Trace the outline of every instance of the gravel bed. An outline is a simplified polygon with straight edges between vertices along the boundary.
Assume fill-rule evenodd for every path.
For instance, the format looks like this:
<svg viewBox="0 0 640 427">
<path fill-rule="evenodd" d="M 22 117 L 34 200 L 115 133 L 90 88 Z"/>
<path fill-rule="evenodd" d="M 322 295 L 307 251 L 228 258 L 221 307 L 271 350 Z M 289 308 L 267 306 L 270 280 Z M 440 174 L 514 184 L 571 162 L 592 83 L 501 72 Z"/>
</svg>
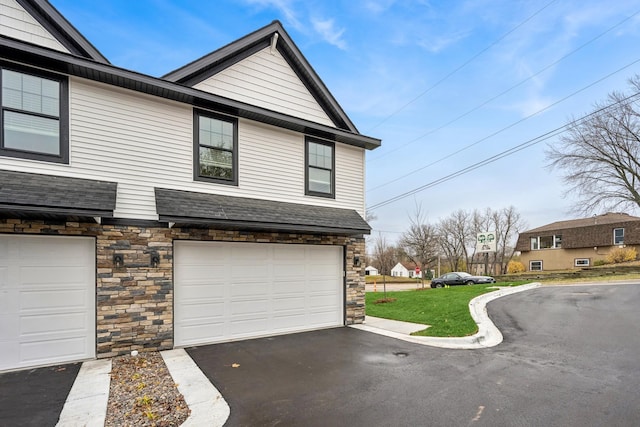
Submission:
<svg viewBox="0 0 640 427">
<path fill-rule="evenodd" d="M 113 358 L 112 363 L 110 390 L 106 416 L 105 427 L 126 426 L 153 426 L 160 427 L 179 426 L 188 418 L 190 411 L 184 399 L 173 380 L 159 352 L 146 352 L 133 356 L 127 355 Z"/>
</svg>

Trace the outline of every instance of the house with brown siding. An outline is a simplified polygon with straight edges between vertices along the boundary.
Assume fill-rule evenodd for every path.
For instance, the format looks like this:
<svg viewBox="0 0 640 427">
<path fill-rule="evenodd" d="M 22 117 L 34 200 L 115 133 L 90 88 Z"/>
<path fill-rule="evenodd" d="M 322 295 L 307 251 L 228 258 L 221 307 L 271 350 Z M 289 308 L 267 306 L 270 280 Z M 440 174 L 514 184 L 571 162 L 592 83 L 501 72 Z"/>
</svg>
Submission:
<svg viewBox="0 0 640 427">
<path fill-rule="evenodd" d="M 592 266 L 595 261 L 604 260 L 611 251 L 616 248 L 633 247 L 640 248 L 640 218 L 623 213 L 608 213 L 588 218 L 560 221 L 520 233 L 516 246 L 516 250 L 521 252 L 521 260 L 528 271 L 559 270 Z"/>
</svg>

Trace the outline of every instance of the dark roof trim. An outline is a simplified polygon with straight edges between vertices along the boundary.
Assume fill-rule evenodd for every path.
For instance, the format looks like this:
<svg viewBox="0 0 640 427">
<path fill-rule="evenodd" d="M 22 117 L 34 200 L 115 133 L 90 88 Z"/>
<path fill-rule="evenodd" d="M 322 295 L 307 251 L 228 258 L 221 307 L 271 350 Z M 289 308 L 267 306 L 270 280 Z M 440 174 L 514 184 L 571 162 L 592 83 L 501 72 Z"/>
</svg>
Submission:
<svg viewBox="0 0 640 427">
<path fill-rule="evenodd" d="M 109 64 L 100 63 L 0 35 L 0 57 L 16 62 L 112 85 L 204 108 L 280 127 L 298 132 L 371 150 L 381 146 L 381 140 L 344 130 L 316 123 L 216 95 L 157 78 L 113 66 Z"/>
<path fill-rule="evenodd" d="M 258 230 L 272 232 L 287 232 L 350 235 L 370 234 L 370 227 L 355 210 L 274 201 L 167 189 L 155 188 L 156 208 L 160 221 L 175 223 L 181 226 L 210 226 L 224 229 L 247 230 Z"/>
<path fill-rule="evenodd" d="M 108 64 L 109 62 L 75 27 L 46 0 L 16 0 L 20 5 L 62 44 L 66 48 L 74 54 L 100 62 Z"/>
<path fill-rule="evenodd" d="M 31 173 L 0 170 L 0 211 L 17 213 L 32 216 L 38 214 L 46 216 L 112 217 L 116 202 L 117 183 L 111 182 Z"/>
<path fill-rule="evenodd" d="M 256 52 L 269 46 L 273 35 L 277 33 L 279 37 L 276 47 L 281 54 L 326 113 L 338 127 L 358 134 L 357 129 L 295 44 L 279 21 L 273 21 L 272 23 L 199 59 L 163 76 L 167 80 L 192 86 L 212 76 Z"/>
</svg>

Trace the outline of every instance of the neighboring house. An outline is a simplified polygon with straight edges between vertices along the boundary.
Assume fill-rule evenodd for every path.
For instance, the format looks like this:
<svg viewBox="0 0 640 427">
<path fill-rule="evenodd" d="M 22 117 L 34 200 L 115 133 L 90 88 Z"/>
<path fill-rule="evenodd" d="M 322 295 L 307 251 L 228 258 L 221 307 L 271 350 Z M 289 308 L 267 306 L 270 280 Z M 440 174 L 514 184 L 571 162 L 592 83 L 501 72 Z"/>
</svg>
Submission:
<svg viewBox="0 0 640 427">
<path fill-rule="evenodd" d="M 528 271 L 556 270 L 586 267 L 591 266 L 595 260 L 604 260 L 612 249 L 622 247 L 640 247 L 640 218 L 621 213 L 608 213 L 588 218 L 556 222 L 521 233 L 517 241 L 516 250 L 521 252 L 520 259 Z"/>
<path fill-rule="evenodd" d="M 391 269 L 391 276 L 395 277 L 421 278 L 421 272 L 416 270 L 417 266 L 415 263 L 399 262 Z"/>
<path fill-rule="evenodd" d="M 158 79 L 114 66 L 45 0 L 0 0 L 0 60 L 2 123 L 0 142 L 0 370 L 114 356 L 135 350 L 158 350 L 360 323 L 364 320 L 364 270 L 359 261 L 365 254 L 364 236 L 371 229 L 364 219 L 364 186 L 365 152 L 381 145 L 378 139 L 360 134 L 278 21 Z"/>
<path fill-rule="evenodd" d="M 365 269 L 365 275 L 379 275 L 379 270 L 372 266 L 367 266 Z"/>
</svg>

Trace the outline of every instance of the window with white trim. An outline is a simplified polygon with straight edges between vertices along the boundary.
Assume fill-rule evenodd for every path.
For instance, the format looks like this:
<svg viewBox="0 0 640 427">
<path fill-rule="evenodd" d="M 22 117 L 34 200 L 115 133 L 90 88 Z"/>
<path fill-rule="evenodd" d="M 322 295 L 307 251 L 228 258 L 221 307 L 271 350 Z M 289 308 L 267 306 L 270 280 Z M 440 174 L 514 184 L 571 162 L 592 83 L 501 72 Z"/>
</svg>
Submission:
<svg viewBox="0 0 640 427">
<path fill-rule="evenodd" d="M 624 228 L 615 228 L 613 231 L 613 244 L 616 245 L 620 245 L 624 244 Z"/>
<path fill-rule="evenodd" d="M 532 271 L 542 271 L 542 261 L 530 261 L 529 266 L 529 270 Z"/>
<path fill-rule="evenodd" d="M 588 258 L 576 258 L 574 264 L 577 267 L 583 267 L 590 266 L 590 259 Z"/>
<path fill-rule="evenodd" d="M 306 177 L 305 194 L 309 195 L 334 198 L 335 194 L 335 148 L 334 143 L 307 138 L 306 143 Z"/>
<path fill-rule="evenodd" d="M 531 243 L 531 250 L 548 249 L 554 249 L 561 248 L 562 242 L 562 235 L 553 235 L 533 237 L 530 239 Z"/>
<path fill-rule="evenodd" d="M 61 163 L 68 163 L 68 106 L 67 81 L 65 77 L 45 73 L 2 67 L 0 75 L 1 83 L 1 118 L 0 155 Z"/>
</svg>

